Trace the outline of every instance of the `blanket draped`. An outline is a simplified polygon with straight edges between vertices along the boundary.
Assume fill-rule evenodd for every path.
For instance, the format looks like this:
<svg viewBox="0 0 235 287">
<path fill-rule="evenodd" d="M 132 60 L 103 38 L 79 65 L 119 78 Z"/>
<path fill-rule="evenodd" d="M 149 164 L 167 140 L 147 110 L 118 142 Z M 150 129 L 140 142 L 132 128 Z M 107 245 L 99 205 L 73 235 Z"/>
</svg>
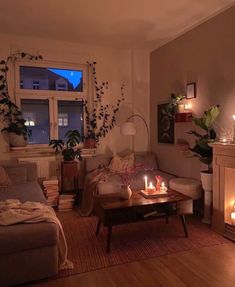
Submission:
<svg viewBox="0 0 235 287">
<path fill-rule="evenodd" d="M 98 193 L 98 189 L 97 187 L 99 183 L 102 183 L 107 181 L 110 175 L 112 175 L 112 172 L 105 168 L 101 168 L 94 171 L 89 174 L 89 178 L 86 178 L 84 186 L 84 190 L 83 195 L 81 207 L 81 215 L 84 216 L 88 216 L 91 214 L 93 206 L 93 196 Z"/>
<path fill-rule="evenodd" d="M 57 225 L 59 230 L 58 250 L 59 256 L 59 270 L 68 269 L 72 269 L 74 264 L 67 259 L 67 245 L 66 240 L 62 226 L 53 209 L 45 204 L 37 202 L 26 202 L 22 203 L 16 199 L 10 199 L 5 201 L 0 201 L 0 225 L 6 226 L 21 223 L 30 223 L 49 222 L 53 223 Z"/>
</svg>

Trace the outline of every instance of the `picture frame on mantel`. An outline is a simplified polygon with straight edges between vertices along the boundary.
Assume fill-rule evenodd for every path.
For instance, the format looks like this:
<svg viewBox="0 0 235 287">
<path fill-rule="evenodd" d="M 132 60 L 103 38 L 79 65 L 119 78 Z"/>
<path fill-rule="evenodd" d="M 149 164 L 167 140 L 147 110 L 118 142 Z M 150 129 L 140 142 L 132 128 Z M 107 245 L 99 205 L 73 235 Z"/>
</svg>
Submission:
<svg viewBox="0 0 235 287">
<path fill-rule="evenodd" d="M 186 88 L 186 99 L 191 99 L 196 98 L 196 83 L 194 82 L 190 82 L 192 83 L 187 83 Z"/>
</svg>

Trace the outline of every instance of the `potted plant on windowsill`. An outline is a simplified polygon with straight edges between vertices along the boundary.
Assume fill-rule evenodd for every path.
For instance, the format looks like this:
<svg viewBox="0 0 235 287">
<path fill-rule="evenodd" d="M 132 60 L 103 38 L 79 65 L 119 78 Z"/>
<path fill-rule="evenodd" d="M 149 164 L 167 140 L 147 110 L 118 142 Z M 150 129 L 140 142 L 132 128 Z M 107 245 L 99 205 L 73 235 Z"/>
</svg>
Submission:
<svg viewBox="0 0 235 287">
<path fill-rule="evenodd" d="M 80 143 L 81 139 L 80 133 L 76 130 L 69 130 L 65 135 L 65 137 L 66 141 L 64 142 L 63 140 L 59 139 L 54 139 L 49 142 L 49 146 L 50 146 L 54 149 L 56 154 L 61 153 L 63 157 L 64 162 L 68 162 L 66 163 L 72 162 L 76 159 L 82 160 L 81 159 L 81 149 L 76 146 Z"/>
<path fill-rule="evenodd" d="M 10 99 L 8 88 L 7 73 L 8 75 L 9 65 L 14 64 L 17 59 L 38 60 L 42 59 L 42 55 L 32 55 L 27 53 L 21 52 L 23 53 L 15 53 L 10 55 L 4 60 L 0 60 L 0 115 L 5 126 L 0 131 L 8 133 L 9 142 L 10 146 L 19 147 L 26 146 L 27 142 L 27 138 L 30 134 L 25 123 L 26 122 L 23 118 L 20 109 Z"/>
<path fill-rule="evenodd" d="M 201 162 L 207 165 L 207 170 L 201 171 L 201 176 L 202 186 L 205 192 L 205 204 L 204 217 L 203 222 L 210 224 L 210 217 L 211 217 L 210 213 L 211 195 L 213 187 L 213 173 L 212 169 L 213 155 L 213 150 L 210 144 L 215 141 L 216 137 L 216 133 L 213 127 L 215 121 L 219 115 L 219 106 L 213 106 L 205 111 L 202 117 L 200 118 L 193 117 L 192 120 L 195 124 L 197 126 L 205 131 L 205 134 L 200 134 L 196 131 L 188 132 L 196 137 L 196 143 L 194 147 L 190 149 L 194 156 L 198 157 Z"/>
<path fill-rule="evenodd" d="M 0 100 L 0 114 L 1 114 L 3 118 L 4 126 L 1 130 L 3 133 L 6 132 L 8 133 L 9 142 L 10 146 L 17 147 L 22 147 L 27 145 L 27 137 L 30 135 L 28 130 L 25 124 L 25 120 L 22 118 L 22 114 L 18 107 L 8 98 L 4 98 Z"/>
</svg>

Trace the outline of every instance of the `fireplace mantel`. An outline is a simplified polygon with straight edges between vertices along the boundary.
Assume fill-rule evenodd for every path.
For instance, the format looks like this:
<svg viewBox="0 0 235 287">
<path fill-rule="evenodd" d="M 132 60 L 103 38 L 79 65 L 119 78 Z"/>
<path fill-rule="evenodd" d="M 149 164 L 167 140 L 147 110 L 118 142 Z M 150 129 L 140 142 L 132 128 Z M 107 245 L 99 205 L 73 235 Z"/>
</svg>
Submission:
<svg viewBox="0 0 235 287">
<path fill-rule="evenodd" d="M 225 226 L 225 222 L 230 223 L 230 214 L 232 210 L 233 204 L 235 201 L 235 144 L 219 143 L 213 143 L 211 145 L 213 149 L 213 205 L 212 224 L 212 228 L 219 233 L 224 234 Z"/>
</svg>

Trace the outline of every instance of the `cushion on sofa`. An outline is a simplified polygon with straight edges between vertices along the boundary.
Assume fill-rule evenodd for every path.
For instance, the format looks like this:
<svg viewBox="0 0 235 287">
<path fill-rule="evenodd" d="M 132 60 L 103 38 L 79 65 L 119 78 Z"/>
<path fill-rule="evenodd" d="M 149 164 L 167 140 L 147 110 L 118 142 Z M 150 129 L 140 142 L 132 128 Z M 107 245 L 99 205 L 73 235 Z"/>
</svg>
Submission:
<svg viewBox="0 0 235 287">
<path fill-rule="evenodd" d="M 150 152 L 148 153 L 136 153 L 135 156 L 135 164 L 142 164 L 147 169 L 158 169 L 158 164 L 157 159 L 154 153 L 150 153 Z"/>
<path fill-rule="evenodd" d="M 11 173 L 11 170 L 17 168 L 17 169 L 19 168 L 26 169 L 27 178 L 25 179 L 28 181 L 36 181 L 37 179 L 37 167 L 36 163 L 32 162 L 26 162 L 14 163 L 8 162 L 10 163 L 4 163 L 3 166 L 5 169 L 7 173 Z"/>
<path fill-rule="evenodd" d="M 0 201 L 3 201 L 9 199 L 18 199 L 22 202 L 30 201 L 34 201 L 44 203 L 46 203 L 46 200 L 42 190 L 39 185 L 36 181 L 32 181 L 30 182 L 26 182 L 24 183 L 11 185 L 6 189 L 1 190 L 0 195 Z"/>
<path fill-rule="evenodd" d="M 106 166 L 110 163 L 111 159 L 111 157 L 104 155 L 97 155 L 97 156 L 89 158 L 86 159 L 86 173 L 92 172 L 93 171 L 97 169 L 102 166 Z"/>
<path fill-rule="evenodd" d="M 125 172 L 125 171 L 130 169 L 134 167 L 134 154 L 132 153 L 124 157 L 121 157 L 117 155 L 114 155 L 112 159 L 110 164 L 109 165 L 109 169 L 113 172 Z"/>
<path fill-rule="evenodd" d="M 25 167 L 14 167 L 7 169 L 6 167 L 7 173 L 8 174 L 10 178 L 12 183 L 14 184 L 25 183 L 27 180 L 27 168 Z"/>
</svg>

